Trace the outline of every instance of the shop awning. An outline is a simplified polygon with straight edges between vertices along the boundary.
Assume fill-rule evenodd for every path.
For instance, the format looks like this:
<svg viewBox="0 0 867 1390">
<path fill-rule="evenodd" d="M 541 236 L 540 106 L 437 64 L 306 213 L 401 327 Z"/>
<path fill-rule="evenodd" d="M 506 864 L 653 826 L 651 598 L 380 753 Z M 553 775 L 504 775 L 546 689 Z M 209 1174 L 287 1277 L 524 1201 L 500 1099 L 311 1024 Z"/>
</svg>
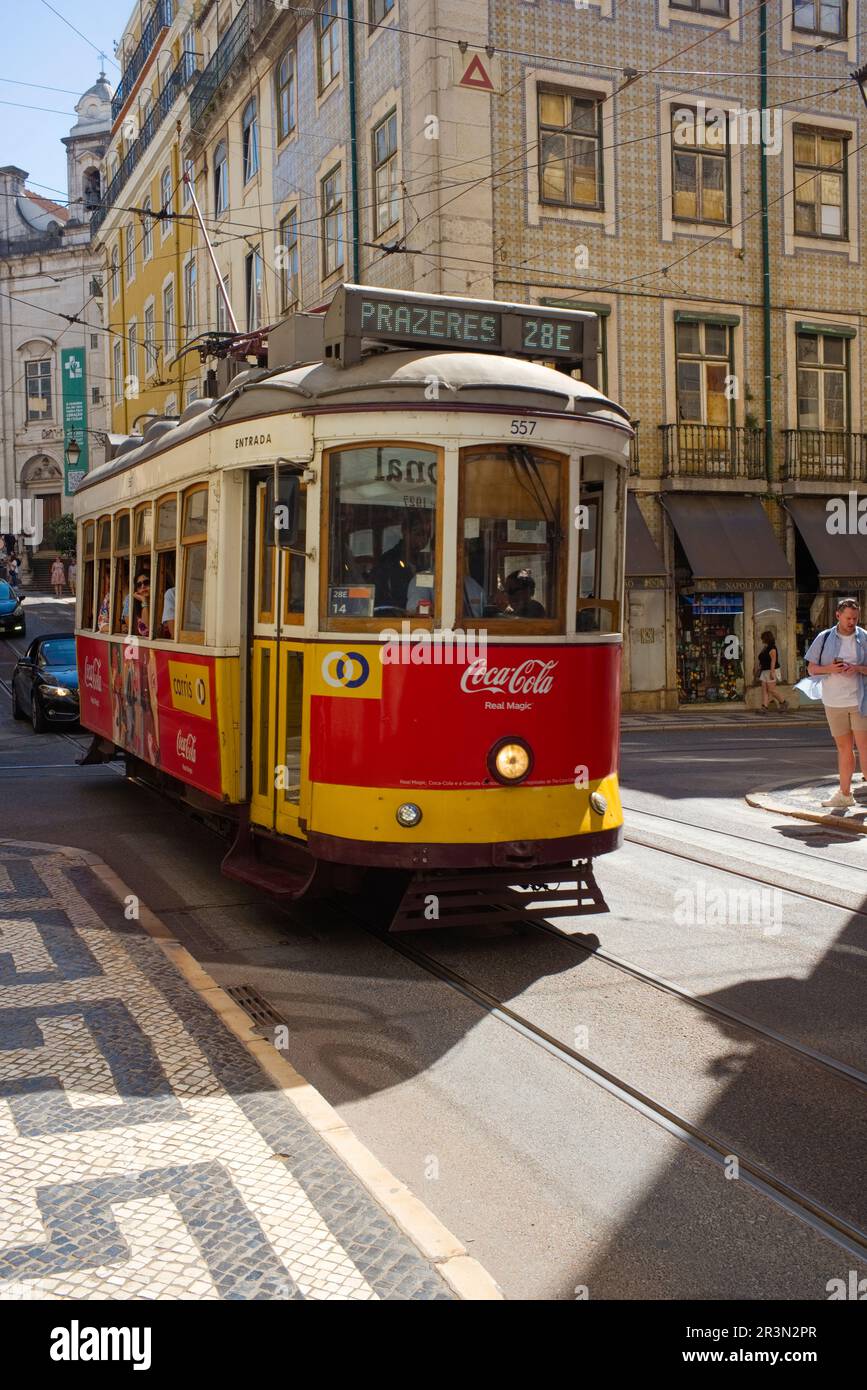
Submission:
<svg viewBox="0 0 867 1390">
<path fill-rule="evenodd" d="M 660 499 L 671 519 L 685 552 L 695 580 L 769 580 L 791 578 L 791 569 L 760 500 L 753 497 L 734 497 L 722 494 L 669 494 L 661 494 Z"/>
<path fill-rule="evenodd" d="M 641 512 L 636 497 L 630 493 L 627 498 L 626 543 L 626 577 L 641 578 L 664 576 L 666 572 L 662 557 Z"/>
<path fill-rule="evenodd" d="M 821 579 L 867 579 L 867 535 L 857 533 L 857 512 L 855 528 L 848 524 L 850 520 L 847 506 L 846 531 L 828 530 L 829 520 L 835 521 L 827 510 L 827 497 L 813 496 L 796 499 L 787 499 L 785 503 L 812 557 Z M 848 497 L 844 494 L 842 503 L 848 503 Z"/>
</svg>

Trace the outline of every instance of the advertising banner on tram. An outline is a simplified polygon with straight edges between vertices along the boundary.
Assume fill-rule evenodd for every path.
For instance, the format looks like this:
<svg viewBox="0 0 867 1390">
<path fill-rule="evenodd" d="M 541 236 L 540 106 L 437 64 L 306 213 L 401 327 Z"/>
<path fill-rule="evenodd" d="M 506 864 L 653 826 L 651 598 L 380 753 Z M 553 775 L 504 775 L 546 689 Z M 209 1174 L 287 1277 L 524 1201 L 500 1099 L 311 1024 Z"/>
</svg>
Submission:
<svg viewBox="0 0 867 1390">
<path fill-rule="evenodd" d="M 218 798 L 221 794 L 220 740 L 216 709 L 214 658 L 185 652 L 173 652 L 140 646 L 128 640 L 108 642 L 86 637 L 77 638 L 81 723 L 153 766 Z"/>
</svg>

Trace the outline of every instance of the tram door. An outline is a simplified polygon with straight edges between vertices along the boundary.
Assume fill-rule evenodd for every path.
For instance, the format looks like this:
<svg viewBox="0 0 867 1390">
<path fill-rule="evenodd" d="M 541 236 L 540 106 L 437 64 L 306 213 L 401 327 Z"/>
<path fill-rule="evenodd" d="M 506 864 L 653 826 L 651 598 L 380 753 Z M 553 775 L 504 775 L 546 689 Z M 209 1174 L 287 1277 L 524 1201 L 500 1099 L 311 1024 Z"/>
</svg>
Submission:
<svg viewBox="0 0 867 1390">
<path fill-rule="evenodd" d="M 303 490 L 293 490 L 290 502 L 289 473 L 278 470 L 255 475 L 251 481 L 250 512 L 255 519 L 255 540 L 251 555 L 253 618 L 250 646 L 251 695 L 251 822 L 293 837 L 304 837 L 309 807 L 309 785 L 303 752 L 308 746 L 309 700 L 305 700 L 305 646 L 303 639 L 305 582 L 306 510 Z M 292 526 L 282 524 L 292 512 Z"/>
</svg>

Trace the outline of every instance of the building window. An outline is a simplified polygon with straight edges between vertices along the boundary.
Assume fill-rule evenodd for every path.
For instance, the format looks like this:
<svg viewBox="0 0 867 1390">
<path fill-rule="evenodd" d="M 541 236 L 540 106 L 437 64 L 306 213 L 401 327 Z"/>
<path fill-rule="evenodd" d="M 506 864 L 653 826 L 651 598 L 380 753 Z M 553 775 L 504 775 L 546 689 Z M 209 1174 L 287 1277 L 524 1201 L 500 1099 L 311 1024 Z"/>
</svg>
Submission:
<svg viewBox="0 0 867 1390">
<path fill-rule="evenodd" d="M 683 9 L 698 13 L 709 14 L 715 16 L 729 16 L 729 5 L 728 0 L 669 0 L 671 9 Z"/>
<path fill-rule="evenodd" d="M 295 110 L 295 49 L 289 49 L 282 57 L 276 69 L 275 78 L 278 143 L 286 139 L 295 128 L 296 121 Z"/>
<path fill-rule="evenodd" d="M 199 389 L 197 385 L 189 387 L 186 394 L 186 406 L 188 406 L 199 398 Z"/>
<path fill-rule="evenodd" d="M 138 391 L 139 374 L 138 369 L 138 353 L 137 322 L 133 320 L 129 323 L 127 336 L 128 346 L 128 359 L 130 383 L 134 398 Z"/>
<path fill-rule="evenodd" d="M 222 284 L 225 298 L 218 285 L 216 293 L 216 332 L 221 333 L 228 333 L 231 329 L 225 301 L 229 298 L 229 274 L 222 278 Z"/>
<path fill-rule="evenodd" d="M 92 168 L 85 171 L 83 179 L 83 190 L 84 206 L 87 211 L 92 211 L 99 207 L 101 200 L 101 191 L 100 176 L 97 169 Z"/>
<path fill-rule="evenodd" d="M 795 233 L 799 235 L 843 240 L 848 236 L 846 190 L 846 134 L 826 129 L 814 129 L 796 126 L 794 130 L 794 169 Z"/>
<path fill-rule="evenodd" d="M 169 169 L 165 169 L 162 175 L 160 188 L 161 198 L 161 210 L 163 214 L 171 214 L 173 210 L 172 205 L 172 196 L 173 192 L 171 174 Z M 172 224 L 170 215 L 164 215 L 161 224 L 161 240 L 165 240 L 172 232 Z"/>
<path fill-rule="evenodd" d="M 327 278 L 343 265 L 344 255 L 344 231 L 342 177 L 341 168 L 338 164 L 322 181 L 323 276 Z"/>
<path fill-rule="evenodd" d="M 27 421 L 44 421 L 50 418 L 52 413 L 51 359 L 27 362 L 25 367 L 26 383 Z"/>
<path fill-rule="evenodd" d="M 726 394 L 727 379 L 731 373 L 731 326 L 709 322 L 678 322 L 676 326 L 677 390 L 677 408 L 679 422 L 726 427 L 731 423 L 732 405 Z"/>
<path fill-rule="evenodd" d="M 195 258 L 191 258 L 184 266 L 184 325 L 187 342 L 194 335 L 194 331 L 197 325 L 197 268 Z"/>
<path fill-rule="evenodd" d="M 846 338 L 834 335 L 797 333 L 798 428 L 803 430 L 844 431 L 848 428 L 848 345 Z"/>
<path fill-rule="evenodd" d="M 338 0 L 324 0 L 318 19 L 317 46 L 318 72 L 318 89 L 321 94 L 340 73 L 340 40 Z"/>
<path fill-rule="evenodd" d="M 145 369 L 146 377 L 157 371 L 157 350 L 155 326 L 155 310 L 153 302 L 149 302 L 144 309 L 144 347 Z"/>
<path fill-rule="evenodd" d="M 721 130 L 716 123 L 706 124 L 703 117 L 688 108 L 672 108 L 672 184 L 673 216 L 675 220 L 728 224 L 731 220 L 729 196 L 729 153 L 727 120 Z"/>
<path fill-rule="evenodd" d="M 248 103 L 244 111 L 242 119 L 242 157 L 245 185 L 259 170 L 259 158 L 257 104 L 256 99 L 252 98 Z"/>
<path fill-rule="evenodd" d="M 297 303 L 300 299 L 299 278 L 299 240 L 297 211 L 294 211 L 280 222 L 280 238 L 283 292 L 283 306 L 284 310 Z"/>
<path fill-rule="evenodd" d="M 119 340 L 114 343 L 113 350 L 113 386 L 114 400 L 115 404 L 119 404 L 123 397 L 123 355 L 122 342 Z"/>
<path fill-rule="evenodd" d="M 847 11 L 846 0 L 794 0 L 792 15 L 792 23 L 794 31 L 834 38 L 845 38 L 847 33 Z"/>
<path fill-rule="evenodd" d="M 173 281 L 168 281 L 163 290 L 163 320 L 165 361 L 167 362 L 174 357 L 176 350 L 175 313 L 174 302 L 174 286 Z"/>
<path fill-rule="evenodd" d="M 153 224 L 151 199 L 147 198 L 143 202 L 142 221 L 142 237 L 141 241 L 143 262 L 149 260 L 153 254 Z"/>
<path fill-rule="evenodd" d="M 120 295 L 120 253 L 117 245 L 112 246 L 110 268 L 111 294 L 112 302 L 116 301 Z"/>
<path fill-rule="evenodd" d="M 260 327 L 262 323 L 263 282 L 262 275 L 263 267 L 262 258 L 259 250 L 255 249 L 246 256 L 245 261 L 246 309 L 248 331 L 252 332 Z"/>
<path fill-rule="evenodd" d="M 538 93 L 539 144 L 540 158 L 539 178 L 541 202 L 571 207 L 603 208 L 601 114 L 601 102 L 592 98 L 577 97 L 572 94 L 542 89 Z"/>
<path fill-rule="evenodd" d="M 192 159 L 185 159 L 183 167 L 185 176 L 182 182 L 181 189 L 181 207 L 185 209 L 191 205 L 191 191 L 194 187 L 195 178 L 194 175 L 194 165 Z"/>
<path fill-rule="evenodd" d="M 225 143 L 221 143 L 217 147 L 214 157 L 214 193 L 215 213 L 218 217 L 227 210 L 229 198 L 228 167 L 227 148 Z"/>
<path fill-rule="evenodd" d="M 129 224 L 125 229 L 126 251 L 126 277 L 127 283 L 131 282 L 135 279 L 136 271 L 136 250 L 135 229 L 133 225 Z"/>
<path fill-rule="evenodd" d="M 369 0 L 370 25 L 374 27 L 379 25 L 394 10 L 394 0 Z"/>
<path fill-rule="evenodd" d="M 398 183 L 397 126 L 397 111 L 392 111 L 374 128 L 373 135 L 374 195 L 374 235 L 378 236 L 399 221 Z"/>
</svg>

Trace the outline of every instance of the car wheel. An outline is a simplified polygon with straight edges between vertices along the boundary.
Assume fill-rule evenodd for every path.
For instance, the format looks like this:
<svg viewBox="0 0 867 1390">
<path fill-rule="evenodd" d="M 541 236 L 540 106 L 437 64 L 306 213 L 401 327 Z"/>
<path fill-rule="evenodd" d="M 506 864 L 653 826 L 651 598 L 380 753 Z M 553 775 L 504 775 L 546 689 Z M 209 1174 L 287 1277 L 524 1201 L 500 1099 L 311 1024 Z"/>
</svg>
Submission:
<svg viewBox="0 0 867 1390">
<path fill-rule="evenodd" d="M 12 690 L 12 716 L 14 720 L 24 720 L 26 717 L 19 704 L 17 693 L 13 683 Z"/>
<path fill-rule="evenodd" d="M 47 720 L 40 701 L 35 691 L 32 696 L 32 702 L 31 721 L 34 733 L 39 734 L 46 732 L 48 725 Z"/>
</svg>

